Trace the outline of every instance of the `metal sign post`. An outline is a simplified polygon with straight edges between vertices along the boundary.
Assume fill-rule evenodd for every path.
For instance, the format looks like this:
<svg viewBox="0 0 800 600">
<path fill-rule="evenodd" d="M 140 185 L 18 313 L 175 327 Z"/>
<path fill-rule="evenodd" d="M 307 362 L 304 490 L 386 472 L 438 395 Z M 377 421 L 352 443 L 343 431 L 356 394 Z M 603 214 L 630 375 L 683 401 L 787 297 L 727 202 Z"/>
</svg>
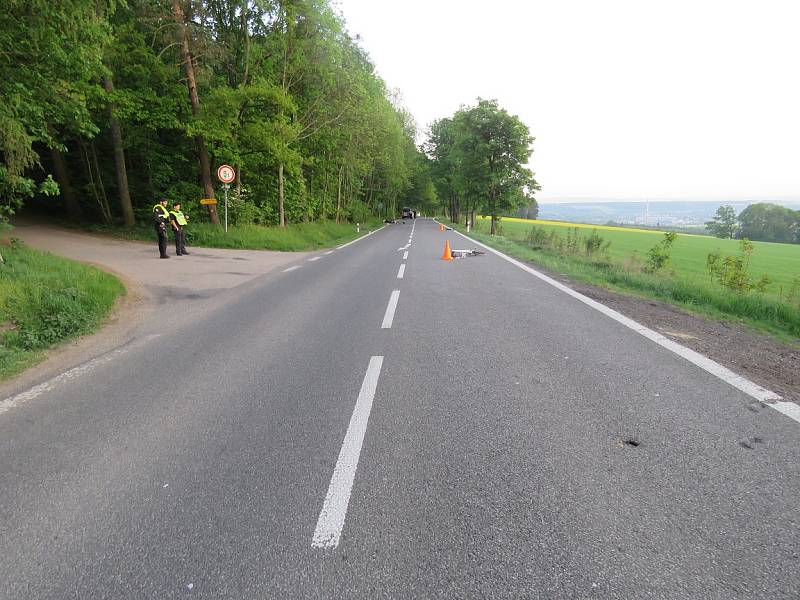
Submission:
<svg viewBox="0 0 800 600">
<path fill-rule="evenodd" d="M 229 183 L 224 183 L 223 185 L 225 201 L 225 232 L 229 231 L 228 230 L 228 191 L 230 187 Z"/>
<path fill-rule="evenodd" d="M 236 174 L 233 168 L 228 165 L 221 165 L 217 170 L 217 177 L 223 184 L 225 199 L 225 232 L 228 232 L 228 191 L 230 187 L 230 183 L 235 180 Z"/>
</svg>

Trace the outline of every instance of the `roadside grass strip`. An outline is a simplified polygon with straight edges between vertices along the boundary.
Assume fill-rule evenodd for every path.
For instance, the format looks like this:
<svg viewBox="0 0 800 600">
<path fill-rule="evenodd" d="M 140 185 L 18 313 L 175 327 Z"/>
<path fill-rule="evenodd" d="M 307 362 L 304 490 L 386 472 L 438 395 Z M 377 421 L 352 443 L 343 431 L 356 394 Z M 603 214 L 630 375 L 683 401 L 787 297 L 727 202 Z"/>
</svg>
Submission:
<svg viewBox="0 0 800 600">
<path fill-rule="evenodd" d="M 331 549 L 338 547 L 344 525 L 352 489 L 367 426 L 383 362 L 384 356 L 372 356 L 369 363 L 342 445 L 323 505 L 319 515 L 311 543 L 312 548 Z"/>
<path fill-rule="evenodd" d="M 285 227 L 258 225 L 231 225 L 228 231 L 209 223 L 192 222 L 187 229 L 187 244 L 197 247 L 288 251 L 306 251 L 342 245 L 364 237 L 352 223 L 336 223 L 332 221 L 321 221 L 317 222 L 289 224 Z M 139 223 L 132 227 L 124 227 L 113 225 L 89 225 L 81 227 L 87 230 L 110 235 L 117 238 L 150 241 L 154 238 L 152 226 L 145 223 Z M 374 227 L 378 228 L 381 222 L 376 219 L 362 224 L 362 231 L 370 230 Z"/>
<path fill-rule="evenodd" d="M 125 294 L 125 286 L 116 277 L 92 266 L 36 250 L 15 242 L 8 248 L 3 248 L 4 263 L 0 265 L 0 380 L 8 378 L 41 361 L 45 356 L 44 351 L 63 342 L 96 330 L 113 308 L 118 297 Z"/>
<path fill-rule="evenodd" d="M 679 344 L 602 304 L 578 292 L 542 273 L 503 253 L 460 232 L 456 233 L 552 286 L 663 347 L 757 400 L 800 423 L 800 405 L 785 401 L 777 394 L 756 384 L 697 352 Z"/>
</svg>

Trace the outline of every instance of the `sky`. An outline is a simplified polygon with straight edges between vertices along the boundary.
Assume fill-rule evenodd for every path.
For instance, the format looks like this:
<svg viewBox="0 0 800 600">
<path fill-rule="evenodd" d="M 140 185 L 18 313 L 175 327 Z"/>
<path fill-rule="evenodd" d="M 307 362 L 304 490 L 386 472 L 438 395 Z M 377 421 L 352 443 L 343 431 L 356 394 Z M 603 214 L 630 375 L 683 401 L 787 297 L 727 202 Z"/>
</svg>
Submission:
<svg viewBox="0 0 800 600">
<path fill-rule="evenodd" d="M 541 201 L 596 199 L 649 199 L 800 200 L 800 53 L 800 0 L 497 0 L 477 2 L 470 0 L 334 0 L 352 35 L 358 35 L 387 85 L 400 90 L 421 131 L 438 118 L 450 116 L 463 104 L 474 104 L 477 97 L 497 99 L 502 106 L 525 121 L 536 139 L 530 165 L 543 189 L 536 196 Z"/>
</svg>

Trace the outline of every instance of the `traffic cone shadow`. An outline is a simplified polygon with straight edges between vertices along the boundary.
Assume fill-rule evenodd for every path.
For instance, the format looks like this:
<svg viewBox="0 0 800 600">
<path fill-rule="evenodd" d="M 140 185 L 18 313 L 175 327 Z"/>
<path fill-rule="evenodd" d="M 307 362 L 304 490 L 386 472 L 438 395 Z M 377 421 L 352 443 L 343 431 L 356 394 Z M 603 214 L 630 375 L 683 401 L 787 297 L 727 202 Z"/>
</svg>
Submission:
<svg viewBox="0 0 800 600">
<path fill-rule="evenodd" d="M 452 261 L 453 259 L 450 246 L 449 244 L 449 240 L 446 240 L 446 241 L 442 258 L 442 260 Z"/>
</svg>

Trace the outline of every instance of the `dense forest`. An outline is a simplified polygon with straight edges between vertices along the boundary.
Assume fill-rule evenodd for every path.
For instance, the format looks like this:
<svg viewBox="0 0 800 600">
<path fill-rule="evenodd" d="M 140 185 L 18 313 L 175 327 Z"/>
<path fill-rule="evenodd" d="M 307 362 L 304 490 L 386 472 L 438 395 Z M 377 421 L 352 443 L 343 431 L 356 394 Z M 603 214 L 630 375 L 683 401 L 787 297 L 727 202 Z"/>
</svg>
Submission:
<svg viewBox="0 0 800 600">
<path fill-rule="evenodd" d="M 231 218 L 234 223 L 282 224 L 320 219 L 365 219 L 369 214 L 392 215 L 405 200 L 434 202 L 425 157 L 415 145 L 416 126 L 395 92 L 388 90 L 357 40 L 347 34 L 343 21 L 325 0 L 130 0 L 121 3 L 110 0 L 6 0 L 0 19 L 0 192 L 5 215 L 26 203 L 74 219 L 132 224 L 137 214 L 147 214 L 158 197 L 183 202 L 185 209 L 216 223 L 215 207 L 199 207 L 199 199 L 219 196 L 214 170 L 221 162 L 233 165 L 239 174 L 231 194 Z"/>
</svg>

